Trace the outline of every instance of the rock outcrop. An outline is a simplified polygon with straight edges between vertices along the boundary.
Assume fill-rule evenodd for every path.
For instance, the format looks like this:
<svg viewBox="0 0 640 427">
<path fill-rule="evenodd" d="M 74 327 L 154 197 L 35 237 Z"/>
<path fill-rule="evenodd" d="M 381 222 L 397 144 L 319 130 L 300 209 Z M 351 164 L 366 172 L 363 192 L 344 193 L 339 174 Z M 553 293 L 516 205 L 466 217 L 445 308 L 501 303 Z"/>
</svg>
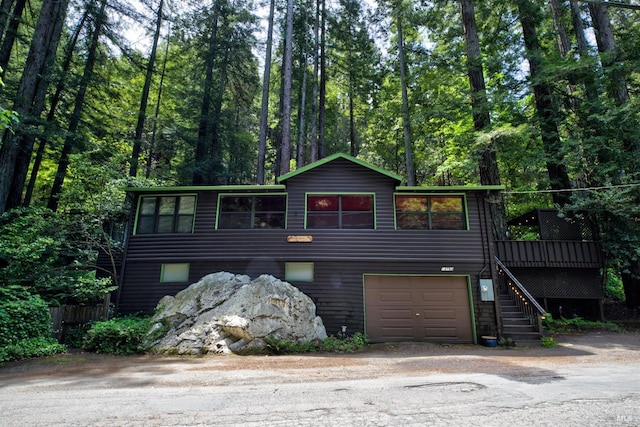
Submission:
<svg viewBox="0 0 640 427">
<path fill-rule="evenodd" d="M 303 343 L 326 338 L 326 331 L 320 317 L 316 316 L 316 307 L 311 299 L 294 286 L 269 275 L 263 275 L 254 280 L 245 275 L 238 275 L 226 272 L 219 272 L 205 276 L 201 280 L 178 293 L 175 297 L 167 296 L 160 300 L 152 321 L 153 325 L 147 341 L 152 350 L 165 353 L 196 354 L 242 352 L 265 348 L 267 337 L 290 340 L 295 343 Z M 159 334 L 164 336 L 154 340 Z"/>
</svg>

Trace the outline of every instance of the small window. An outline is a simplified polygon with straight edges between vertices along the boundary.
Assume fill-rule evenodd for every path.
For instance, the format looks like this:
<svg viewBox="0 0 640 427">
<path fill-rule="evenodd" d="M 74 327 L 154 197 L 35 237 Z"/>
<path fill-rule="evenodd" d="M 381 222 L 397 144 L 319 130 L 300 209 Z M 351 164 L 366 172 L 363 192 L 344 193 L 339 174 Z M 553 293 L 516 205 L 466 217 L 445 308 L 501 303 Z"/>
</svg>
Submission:
<svg viewBox="0 0 640 427">
<path fill-rule="evenodd" d="M 192 195 L 188 196 L 176 196 L 142 197 L 139 206 L 137 223 L 136 228 L 136 234 L 184 233 L 192 233 L 193 229 L 196 200 L 195 196 Z"/>
<path fill-rule="evenodd" d="M 171 263 L 169 264 L 162 264 L 161 271 L 160 283 L 179 282 L 189 282 L 189 277 L 190 263 Z"/>
<path fill-rule="evenodd" d="M 374 200 L 373 195 L 307 195 L 307 209 L 306 228 L 311 229 L 371 229 L 375 228 L 374 214 Z"/>
<path fill-rule="evenodd" d="M 314 276 L 314 262 L 287 262 L 285 265 L 285 280 L 289 282 L 313 282 Z"/>
<path fill-rule="evenodd" d="M 286 205 L 286 195 L 281 194 L 279 195 L 221 195 L 219 199 L 217 229 L 285 229 Z"/>
<path fill-rule="evenodd" d="M 454 196 L 400 195 L 395 195 L 396 229 L 419 229 L 442 230 L 466 230 L 467 228 L 463 196 Z"/>
</svg>

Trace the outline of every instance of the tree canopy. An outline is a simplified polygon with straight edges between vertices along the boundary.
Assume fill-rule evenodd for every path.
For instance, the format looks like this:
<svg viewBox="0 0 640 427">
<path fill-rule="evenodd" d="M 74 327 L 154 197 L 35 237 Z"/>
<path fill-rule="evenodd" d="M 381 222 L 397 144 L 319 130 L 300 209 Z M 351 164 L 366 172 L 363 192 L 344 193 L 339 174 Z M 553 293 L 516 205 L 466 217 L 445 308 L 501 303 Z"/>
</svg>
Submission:
<svg viewBox="0 0 640 427">
<path fill-rule="evenodd" d="M 383 0 L 363 2 L 351 0 L 189 0 L 178 2 L 171 0 L 34 0 L 27 8 L 22 0 L 12 0 L 0 5 L 0 61 L 4 83 L 0 93 L 0 127 L 4 130 L 0 152 L 0 213 L 24 207 L 48 207 L 57 212 L 92 211 L 86 189 L 96 182 L 115 182 L 125 177 L 143 177 L 165 185 L 271 183 L 279 175 L 336 152 L 346 152 L 405 177 L 408 184 L 503 184 L 507 189 L 495 204 L 494 217 L 516 216 L 533 207 L 552 207 L 588 216 L 599 232 L 613 264 L 629 281 L 640 279 L 640 252 L 637 211 L 640 200 L 640 20 L 635 2 L 623 7 L 595 1 L 535 0 L 443 1 Z M 494 224 L 495 238 L 506 238 L 504 222 Z"/>
</svg>

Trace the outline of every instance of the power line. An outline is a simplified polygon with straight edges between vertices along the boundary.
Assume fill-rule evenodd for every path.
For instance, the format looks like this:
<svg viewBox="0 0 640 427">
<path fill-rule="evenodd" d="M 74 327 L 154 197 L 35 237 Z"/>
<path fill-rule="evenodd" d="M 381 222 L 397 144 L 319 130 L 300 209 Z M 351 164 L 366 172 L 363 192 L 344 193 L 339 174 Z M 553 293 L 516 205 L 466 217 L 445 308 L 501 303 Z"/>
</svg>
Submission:
<svg viewBox="0 0 640 427">
<path fill-rule="evenodd" d="M 566 189 L 554 190 L 539 190 L 517 191 L 503 191 L 502 194 L 523 194 L 546 193 L 561 193 L 583 191 L 602 190 L 618 188 L 640 187 L 640 183 L 631 183 L 629 184 L 625 184 L 606 186 L 591 187 L 579 188 Z"/>
<path fill-rule="evenodd" d="M 580 2 L 596 4 L 612 7 L 626 8 L 629 9 L 640 10 L 640 5 L 632 4 L 617 2 L 606 1 L 594 0 L 570 0 L 572 1 L 576 1 Z"/>
</svg>

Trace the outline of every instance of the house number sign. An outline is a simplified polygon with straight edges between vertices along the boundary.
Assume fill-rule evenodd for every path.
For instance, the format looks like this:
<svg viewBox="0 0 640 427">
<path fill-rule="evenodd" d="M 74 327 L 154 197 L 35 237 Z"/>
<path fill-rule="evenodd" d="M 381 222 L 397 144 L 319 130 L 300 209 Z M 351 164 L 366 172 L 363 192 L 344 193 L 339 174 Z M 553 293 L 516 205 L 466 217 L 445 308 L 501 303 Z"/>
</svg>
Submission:
<svg viewBox="0 0 640 427">
<path fill-rule="evenodd" d="M 313 237 L 309 235 L 291 235 L 287 236 L 287 242 L 294 243 L 309 243 L 313 241 Z"/>
</svg>

